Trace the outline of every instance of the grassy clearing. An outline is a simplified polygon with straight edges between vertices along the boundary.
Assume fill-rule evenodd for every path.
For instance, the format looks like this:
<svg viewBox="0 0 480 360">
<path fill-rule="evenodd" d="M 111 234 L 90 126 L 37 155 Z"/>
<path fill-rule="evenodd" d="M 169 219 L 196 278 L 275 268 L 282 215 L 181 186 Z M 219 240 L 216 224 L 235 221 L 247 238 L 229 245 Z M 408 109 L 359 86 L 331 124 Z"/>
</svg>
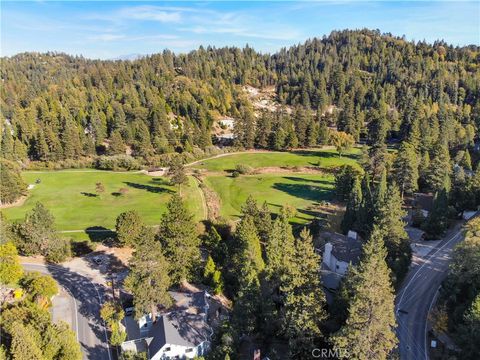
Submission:
<svg viewBox="0 0 480 360">
<path fill-rule="evenodd" d="M 260 175 L 253 175 L 241 176 L 236 178 L 224 176 L 210 176 L 205 179 L 207 186 L 216 191 L 220 198 L 221 202 L 221 215 L 228 218 L 238 218 L 241 207 L 250 194 L 261 204 L 266 200 L 272 212 L 278 212 L 281 206 L 288 204 L 297 209 L 297 215 L 293 222 L 296 223 L 304 223 L 310 221 L 315 215 L 315 211 L 310 208 L 322 200 L 329 200 L 333 197 L 334 179 L 333 175 L 317 174 L 319 175 L 305 174 L 282 175 L 276 174 L 264 174 Z"/>
<path fill-rule="evenodd" d="M 194 168 L 205 169 L 209 171 L 226 171 L 233 170 L 237 164 L 243 164 L 248 165 L 254 168 L 265 167 L 292 167 L 319 166 L 324 169 L 335 167 L 346 164 L 356 165 L 361 152 L 359 148 L 354 148 L 340 158 L 335 150 L 328 149 L 324 150 L 305 150 L 289 152 L 258 152 L 235 154 L 205 160 L 192 166 Z"/>
<path fill-rule="evenodd" d="M 3 210 L 9 220 L 22 219 L 27 211 L 31 209 L 37 201 L 42 202 L 55 216 L 58 231 L 73 230 L 82 230 L 97 227 L 110 229 L 114 227 L 116 217 L 122 212 L 129 210 L 137 210 L 148 225 L 154 225 L 159 223 L 160 216 L 166 209 L 166 204 L 176 188 L 169 186 L 166 178 L 152 177 L 139 173 L 129 172 L 122 173 L 99 171 L 82 172 L 78 171 L 53 171 L 49 172 L 26 172 L 22 174 L 27 184 L 34 184 L 38 178 L 41 182 L 32 189 L 28 198 L 22 206 Z M 189 178 L 189 186 L 182 187 L 181 194 L 185 199 L 188 207 L 199 221 L 203 216 L 202 203 L 198 186 L 193 178 Z M 101 182 L 105 188 L 105 192 L 97 197 L 95 191 L 97 182 Z M 76 239 L 85 238 L 85 233 L 67 233 L 66 236 Z M 129 190 L 123 195 L 118 194 L 121 187 Z"/>
</svg>

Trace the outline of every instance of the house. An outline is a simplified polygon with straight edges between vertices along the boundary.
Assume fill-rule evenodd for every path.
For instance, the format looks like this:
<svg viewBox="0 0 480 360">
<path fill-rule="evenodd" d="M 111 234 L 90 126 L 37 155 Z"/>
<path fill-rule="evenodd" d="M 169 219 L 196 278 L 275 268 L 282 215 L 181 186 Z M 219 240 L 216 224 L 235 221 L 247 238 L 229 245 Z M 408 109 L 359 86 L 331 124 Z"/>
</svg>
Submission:
<svg viewBox="0 0 480 360">
<path fill-rule="evenodd" d="M 339 287 L 341 279 L 346 273 L 350 264 L 357 265 L 360 259 L 362 252 L 362 242 L 357 233 L 353 231 L 349 231 L 347 236 L 341 234 L 329 232 L 324 232 L 320 233 L 320 237 L 324 242 L 323 250 L 321 275 L 327 301 L 330 305 L 333 301 L 333 294 Z"/>
<path fill-rule="evenodd" d="M 160 314 L 154 320 L 151 314 L 144 315 L 137 321 L 131 316 L 127 316 L 122 320 L 127 331 L 127 340 L 121 346 L 122 351 L 146 352 L 149 359 L 155 360 L 166 359 L 189 359 L 204 355 L 209 351 L 212 331 L 207 322 L 207 316 L 209 308 L 208 300 L 209 294 L 203 290 L 191 293 L 177 292 L 170 292 L 176 304 L 167 312 Z"/>
<path fill-rule="evenodd" d="M 234 127 L 235 119 L 234 119 L 230 117 L 224 117 L 220 119 L 219 118 L 218 122 L 223 128 L 228 129 L 233 129 Z"/>
<path fill-rule="evenodd" d="M 415 193 L 414 195 L 414 199 L 412 203 L 413 207 L 416 208 L 420 209 L 424 217 L 427 217 L 430 211 L 432 210 L 434 201 L 434 195 L 432 194 L 420 193 Z"/>
<path fill-rule="evenodd" d="M 357 264 L 362 253 L 362 244 L 357 233 L 353 231 L 349 231 L 347 236 L 335 233 L 324 233 L 325 244 L 322 261 L 328 268 L 331 271 L 342 276 L 346 274 L 349 264 Z"/>
</svg>

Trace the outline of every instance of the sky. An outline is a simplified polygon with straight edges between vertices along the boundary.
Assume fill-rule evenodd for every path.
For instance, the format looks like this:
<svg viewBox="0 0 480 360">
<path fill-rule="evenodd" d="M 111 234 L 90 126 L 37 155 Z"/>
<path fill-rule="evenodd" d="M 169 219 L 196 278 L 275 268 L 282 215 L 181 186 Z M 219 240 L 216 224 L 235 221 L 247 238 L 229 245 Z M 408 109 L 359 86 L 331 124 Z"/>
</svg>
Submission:
<svg viewBox="0 0 480 360">
<path fill-rule="evenodd" d="M 304 42 L 309 38 L 327 35 L 334 30 L 368 28 L 403 36 L 410 40 L 425 40 L 429 42 L 441 39 L 454 45 L 480 45 L 480 1 L 471 2 L 453 1 L 403 1 L 399 2 L 383 1 L 368 2 L 347 0 L 343 1 L 222 1 L 198 2 L 176 1 L 106 1 L 66 1 L 62 2 L 46 1 L 32 1 L 21 2 L 1 0 L 1 35 L 0 52 L 3 57 L 26 51 L 44 52 L 49 51 L 64 52 L 73 55 L 82 55 L 89 58 L 113 59 L 135 54 L 147 55 L 169 49 L 177 53 L 190 51 L 202 45 L 243 47 L 247 44 L 261 52 L 275 52 L 281 48 Z"/>
</svg>

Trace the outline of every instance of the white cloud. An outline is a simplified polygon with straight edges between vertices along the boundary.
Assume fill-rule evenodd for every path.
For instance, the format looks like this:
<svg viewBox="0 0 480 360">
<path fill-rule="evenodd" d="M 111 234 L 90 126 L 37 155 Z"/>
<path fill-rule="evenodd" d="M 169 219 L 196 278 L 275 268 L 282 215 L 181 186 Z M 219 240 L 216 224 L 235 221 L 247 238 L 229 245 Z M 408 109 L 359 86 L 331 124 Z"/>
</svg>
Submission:
<svg viewBox="0 0 480 360">
<path fill-rule="evenodd" d="M 125 35 L 117 34 L 112 34 L 106 33 L 104 34 L 100 34 L 91 36 L 89 39 L 95 41 L 107 41 L 105 42 L 111 41 L 120 40 L 125 38 Z"/>
</svg>

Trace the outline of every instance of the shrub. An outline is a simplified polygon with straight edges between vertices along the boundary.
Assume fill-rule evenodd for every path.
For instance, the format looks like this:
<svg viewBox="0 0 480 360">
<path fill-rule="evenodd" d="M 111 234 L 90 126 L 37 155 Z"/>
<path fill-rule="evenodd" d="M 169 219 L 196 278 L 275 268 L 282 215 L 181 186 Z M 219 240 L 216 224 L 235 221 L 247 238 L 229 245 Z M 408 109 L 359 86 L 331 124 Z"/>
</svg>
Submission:
<svg viewBox="0 0 480 360">
<path fill-rule="evenodd" d="M 138 170 L 142 167 L 139 161 L 131 156 L 127 155 L 116 155 L 114 156 L 101 156 L 96 160 L 95 167 L 102 170 Z"/>
<path fill-rule="evenodd" d="M 237 164 L 235 168 L 235 172 L 236 170 L 239 174 L 243 174 L 242 175 L 251 173 L 253 169 L 249 166 L 244 164 Z"/>
</svg>

